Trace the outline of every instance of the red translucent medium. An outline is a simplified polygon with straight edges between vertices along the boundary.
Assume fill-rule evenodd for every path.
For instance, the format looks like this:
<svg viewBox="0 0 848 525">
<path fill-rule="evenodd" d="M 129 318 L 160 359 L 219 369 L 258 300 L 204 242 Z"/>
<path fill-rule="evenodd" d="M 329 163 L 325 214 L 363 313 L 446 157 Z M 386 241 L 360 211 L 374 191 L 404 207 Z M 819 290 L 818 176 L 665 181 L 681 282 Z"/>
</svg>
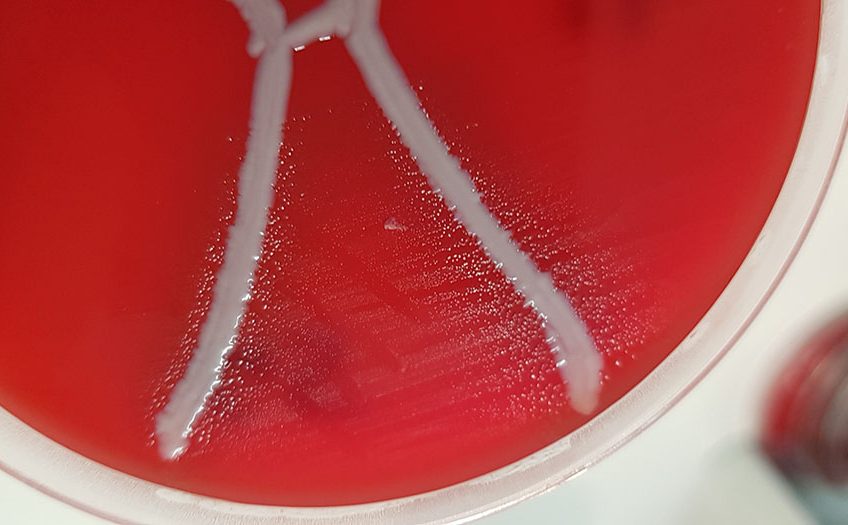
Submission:
<svg viewBox="0 0 848 525">
<path fill-rule="evenodd" d="M 439 200 L 373 101 L 342 44 L 333 38 L 297 54 L 274 206 L 247 316 L 219 387 L 181 459 L 163 462 L 153 444 L 153 420 L 194 350 L 235 208 L 236 177 L 245 146 L 254 64 L 245 51 L 247 31 L 233 6 L 218 0 L 128 3 L 51 1 L 0 3 L 0 249 L 0 404 L 45 435 L 104 464 L 161 484 L 232 500 L 285 505 L 333 505 L 392 498 L 443 487 L 507 465 L 566 435 L 590 419 L 573 411 L 536 317 Z M 600 409 L 620 398 L 659 363 L 694 326 L 728 282 L 755 240 L 781 188 L 800 133 L 815 63 L 820 3 L 810 0 L 625 0 L 409 2 L 384 0 L 381 21 L 388 42 L 440 134 L 483 194 L 485 203 L 525 252 L 567 293 L 606 358 Z M 285 1 L 291 20 L 318 3 Z"/>
</svg>

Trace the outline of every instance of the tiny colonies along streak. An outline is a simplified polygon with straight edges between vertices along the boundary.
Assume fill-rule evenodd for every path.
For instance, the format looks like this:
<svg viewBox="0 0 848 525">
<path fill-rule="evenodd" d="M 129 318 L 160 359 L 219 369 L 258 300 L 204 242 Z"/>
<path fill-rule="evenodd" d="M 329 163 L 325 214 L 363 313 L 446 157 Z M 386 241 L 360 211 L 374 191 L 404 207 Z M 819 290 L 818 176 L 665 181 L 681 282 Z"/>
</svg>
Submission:
<svg viewBox="0 0 848 525">
<path fill-rule="evenodd" d="M 483 204 L 471 178 L 454 158 L 421 108 L 400 67 L 391 52 L 379 26 L 379 0 L 331 0 L 287 26 L 285 12 L 277 0 L 232 0 L 250 29 L 249 54 L 258 58 L 253 90 L 247 150 L 239 175 L 237 214 L 229 232 L 224 259 L 213 290 L 213 300 L 184 376 L 175 386 L 164 408 L 156 417 L 156 436 L 161 456 L 176 460 L 185 450 L 196 422 L 219 383 L 223 365 L 234 345 L 251 290 L 271 202 L 292 73 L 292 51 L 333 34 L 343 39 L 369 90 L 426 177 L 433 192 L 438 193 L 455 218 L 475 238 L 483 250 L 536 313 L 546 335 L 552 357 L 569 388 L 571 406 L 586 414 L 595 408 L 600 387 L 601 356 L 565 294 L 556 288 L 549 274 L 540 272 L 528 255 L 521 250 Z"/>
</svg>

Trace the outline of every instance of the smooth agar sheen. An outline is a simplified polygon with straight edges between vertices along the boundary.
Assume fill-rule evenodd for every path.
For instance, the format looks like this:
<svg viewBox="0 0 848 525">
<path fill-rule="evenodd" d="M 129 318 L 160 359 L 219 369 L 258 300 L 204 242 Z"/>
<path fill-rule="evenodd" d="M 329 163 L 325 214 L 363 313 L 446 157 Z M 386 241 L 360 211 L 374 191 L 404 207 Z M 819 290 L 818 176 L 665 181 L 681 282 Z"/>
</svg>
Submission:
<svg viewBox="0 0 848 525">
<path fill-rule="evenodd" d="M 236 213 L 238 178 L 246 146 L 255 63 L 243 50 L 249 34 L 236 8 L 225 2 L 78 3 L 45 1 L 0 3 L 0 69 L 3 73 L 0 215 L 0 341 L 0 404 L 45 435 L 104 464 L 162 484 L 233 500 L 292 505 L 344 504 L 403 496 L 445 486 L 508 464 L 568 434 L 589 418 L 572 409 L 536 315 L 448 210 L 381 112 L 340 37 L 318 42 L 293 56 L 291 93 L 268 225 L 238 341 L 223 366 L 220 384 L 178 461 L 162 460 L 154 438 L 155 421 L 195 349 Z M 518 6 L 513 2 L 383 2 L 380 21 L 386 40 L 440 137 L 473 180 L 486 206 L 526 254 L 568 295 L 605 359 L 599 410 L 625 394 L 676 346 L 714 301 L 753 244 L 786 175 L 803 120 L 817 46 L 819 3 L 811 1 L 540 1 Z M 290 22 L 319 6 L 320 2 L 285 2 Z"/>
</svg>

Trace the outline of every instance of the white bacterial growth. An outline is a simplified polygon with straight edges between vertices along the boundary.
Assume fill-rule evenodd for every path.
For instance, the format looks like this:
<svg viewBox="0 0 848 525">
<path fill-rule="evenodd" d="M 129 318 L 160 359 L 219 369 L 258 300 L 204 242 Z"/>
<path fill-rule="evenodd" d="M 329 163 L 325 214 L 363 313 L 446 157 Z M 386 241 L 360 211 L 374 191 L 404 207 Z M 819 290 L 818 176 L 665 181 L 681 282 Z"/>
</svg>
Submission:
<svg viewBox="0 0 848 525">
<path fill-rule="evenodd" d="M 220 382 L 220 376 L 226 359 L 234 346 L 244 312 L 250 298 L 254 272 L 262 250 L 262 241 L 272 200 L 282 138 L 282 128 L 288 100 L 291 77 L 291 50 L 281 39 L 286 15 L 276 0 L 233 0 L 251 30 L 248 53 L 259 58 L 255 74 L 246 154 L 239 172 L 237 208 L 235 220 L 229 230 L 224 259 L 214 284 L 212 303 L 198 337 L 198 342 L 184 375 L 175 386 L 166 405 L 156 417 L 155 430 L 160 455 L 167 459 L 176 459 L 184 452 L 195 423 Z"/>
<path fill-rule="evenodd" d="M 196 421 L 220 382 L 223 366 L 236 341 L 240 324 L 250 297 L 254 272 L 261 253 L 263 236 L 272 199 L 291 80 L 292 53 L 312 43 L 326 41 L 333 35 L 342 39 L 370 92 L 425 176 L 433 192 L 439 194 L 456 219 L 475 240 L 537 316 L 544 329 L 553 360 L 568 387 L 571 407 L 586 414 L 595 410 L 600 389 L 601 355 L 566 295 L 556 287 L 550 275 L 540 271 L 485 206 L 471 178 L 451 154 L 421 106 L 402 69 L 391 52 L 379 25 L 379 0 L 329 0 L 286 27 L 285 12 L 277 0 L 233 0 L 251 31 L 247 52 L 258 59 L 254 85 L 247 152 L 240 170 L 236 219 L 230 229 L 223 262 L 214 285 L 212 303 L 186 371 L 173 390 L 165 407 L 156 417 L 156 437 L 162 457 L 175 460 L 185 451 Z M 387 231 L 404 231 L 407 228 L 391 217 L 383 224 Z"/>
</svg>

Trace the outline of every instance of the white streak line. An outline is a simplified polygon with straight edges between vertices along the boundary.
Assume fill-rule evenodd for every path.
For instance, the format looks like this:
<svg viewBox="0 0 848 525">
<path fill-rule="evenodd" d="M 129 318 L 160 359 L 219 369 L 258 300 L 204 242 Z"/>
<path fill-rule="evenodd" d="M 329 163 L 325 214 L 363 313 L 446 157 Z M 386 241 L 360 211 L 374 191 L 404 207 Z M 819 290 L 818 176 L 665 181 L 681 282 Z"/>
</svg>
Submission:
<svg viewBox="0 0 848 525">
<path fill-rule="evenodd" d="M 229 231 L 224 258 L 214 286 L 212 303 L 199 335 L 197 347 L 194 351 L 185 374 L 175 386 L 166 405 L 156 417 L 156 433 L 159 451 L 164 458 L 175 459 L 184 452 L 194 424 L 219 384 L 222 367 L 235 342 L 242 317 L 250 297 L 254 272 L 262 249 L 262 240 L 267 221 L 268 209 L 272 204 L 284 121 L 291 82 L 291 49 L 280 39 L 285 23 L 285 13 L 276 0 L 234 0 L 251 31 L 248 53 L 259 58 L 255 74 L 246 154 L 239 173 L 237 209 L 235 220 Z"/>
<path fill-rule="evenodd" d="M 567 297 L 556 288 L 550 276 L 538 270 L 533 262 L 513 241 L 508 231 L 501 227 L 482 202 L 470 176 L 463 171 L 457 159 L 452 156 L 422 109 L 401 68 L 393 56 L 379 27 L 379 0 L 348 0 L 345 4 L 352 19 L 343 25 L 350 27 L 350 34 L 344 35 L 347 48 L 363 76 L 368 87 L 387 118 L 395 126 L 402 141 L 409 149 L 434 191 L 440 194 L 455 217 L 477 241 L 514 287 L 536 311 L 543 323 L 551 350 L 558 361 L 565 361 L 558 369 L 568 383 L 571 406 L 580 412 L 589 413 L 596 407 L 600 385 L 601 357 L 583 323 L 573 310 Z"/>
</svg>

